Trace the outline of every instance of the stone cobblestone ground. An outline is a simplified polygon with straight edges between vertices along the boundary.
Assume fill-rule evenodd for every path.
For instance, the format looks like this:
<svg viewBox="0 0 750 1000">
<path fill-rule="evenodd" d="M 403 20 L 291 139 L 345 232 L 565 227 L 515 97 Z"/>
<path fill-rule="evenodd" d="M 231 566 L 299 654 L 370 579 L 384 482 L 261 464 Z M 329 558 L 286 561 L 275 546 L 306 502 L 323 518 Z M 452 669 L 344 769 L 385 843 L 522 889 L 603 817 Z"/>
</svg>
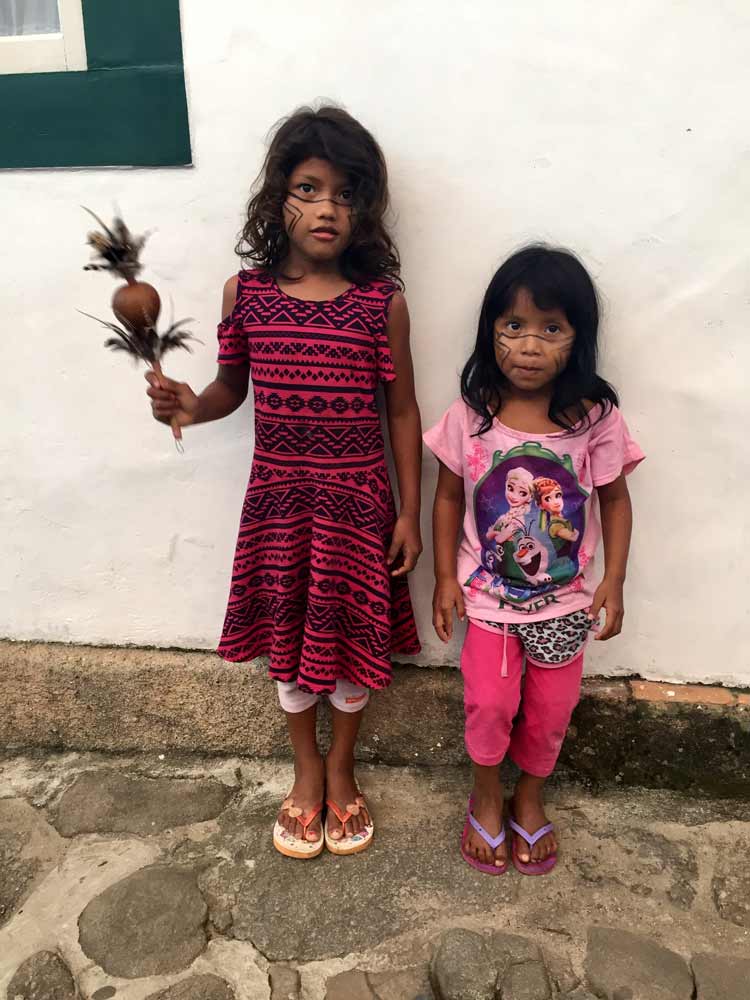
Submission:
<svg viewBox="0 0 750 1000">
<path fill-rule="evenodd" d="M 233 759 L 135 757 L 71 754 L 0 757 L 0 1000 L 361 1000 L 750 1000 L 750 802 L 696 799 L 672 793 L 618 788 L 597 795 L 569 784 L 551 789 L 549 808 L 562 842 L 558 867 L 548 878 L 525 879 L 513 871 L 493 879 L 471 870 L 457 853 L 469 773 L 464 768 L 417 769 L 363 767 L 360 777 L 377 819 L 376 841 L 365 854 L 344 859 L 325 854 L 310 864 L 282 858 L 271 847 L 270 830 L 277 806 L 292 780 L 289 764 Z"/>
</svg>

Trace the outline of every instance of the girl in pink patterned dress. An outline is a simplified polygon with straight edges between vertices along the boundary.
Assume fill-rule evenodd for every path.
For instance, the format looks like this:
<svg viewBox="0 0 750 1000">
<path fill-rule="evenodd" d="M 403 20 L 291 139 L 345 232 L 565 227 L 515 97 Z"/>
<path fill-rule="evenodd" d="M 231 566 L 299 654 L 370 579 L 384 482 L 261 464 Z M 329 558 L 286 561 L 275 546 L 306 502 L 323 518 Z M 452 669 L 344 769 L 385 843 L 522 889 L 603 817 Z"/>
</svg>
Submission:
<svg viewBox="0 0 750 1000">
<path fill-rule="evenodd" d="M 422 549 L 419 528 L 421 433 L 409 345 L 409 319 L 399 274 L 399 257 L 383 222 L 388 203 L 386 167 L 381 150 L 368 131 L 340 108 L 300 109 L 279 125 L 273 138 L 236 252 L 253 265 L 225 283 L 216 380 L 197 397 L 187 385 L 149 376 L 154 417 L 167 424 L 176 416 L 182 426 L 218 419 L 234 411 L 245 399 L 252 378 L 255 408 L 255 453 L 241 519 L 228 607 L 219 652 L 226 661 L 241 662 L 267 655 L 287 722 L 295 760 L 295 781 L 274 826 L 274 846 L 287 857 L 312 858 L 326 846 L 335 854 L 351 854 L 368 847 L 373 835 L 373 819 L 354 778 L 354 747 L 369 692 L 386 688 L 391 680 L 390 653 L 414 654 L 420 650 L 406 580 Z M 375 390 L 384 383 L 387 417 L 399 488 L 400 508 L 397 516 L 386 467 Z M 332 745 L 324 761 L 316 744 L 316 705 L 322 695 L 330 700 L 333 722 Z"/>
<path fill-rule="evenodd" d="M 492 278 L 482 306 L 475 349 L 462 374 L 462 395 L 424 437 L 440 464 L 434 514 L 436 580 L 433 622 L 443 642 L 452 635 L 454 611 L 470 620 L 461 656 L 466 721 L 465 739 L 475 775 L 460 848 L 465 861 L 486 874 L 500 875 L 508 869 L 508 855 L 523 875 L 542 875 L 556 864 L 557 839 L 544 811 L 542 788 L 553 770 L 579 693 L 585 645 L 602 608 L 607 622 L 597 638 L 604 641 L 620 632 L 623 615 L 623 589 L 631 530 L 631 506 L 625 477 L 644 458 L 619 412 L 617 394 L 596 372 L 599 313 L 596 291 L 583 265 L 568 252 L 535 245 L 512 255 Z M 511 851 L 506 850 L 503 792 L 497 767 L 508 753 L 522 771 L 510 805 Z M 598 575 L 594 554 L 601 538 L 604 543 L 604 575 Z M 457 554 L 455 545 L 463 506 L 463 532 Z"/>
</svg>

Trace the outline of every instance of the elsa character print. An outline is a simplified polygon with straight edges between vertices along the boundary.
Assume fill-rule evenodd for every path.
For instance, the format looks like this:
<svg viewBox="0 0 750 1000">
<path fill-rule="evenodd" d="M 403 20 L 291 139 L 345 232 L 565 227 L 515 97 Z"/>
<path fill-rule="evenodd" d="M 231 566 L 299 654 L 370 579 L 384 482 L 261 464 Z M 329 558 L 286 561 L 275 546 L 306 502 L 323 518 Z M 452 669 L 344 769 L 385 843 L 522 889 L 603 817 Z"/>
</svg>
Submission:
<svg viewBox="0 0 750 1000">
<path fill-rule="evenodd" d="M 505 487 L 505 496 L 510 509 L 499 517 L 486 534 L 487 539 L 494 545 L 503 566 L 507 566 L 515 551 L 511 539 L 527 534 L 527 517 L 530 513 L 534 494 L 534 478 L 528 470 L 518 466 L 507 473 Z"/>
</svg>

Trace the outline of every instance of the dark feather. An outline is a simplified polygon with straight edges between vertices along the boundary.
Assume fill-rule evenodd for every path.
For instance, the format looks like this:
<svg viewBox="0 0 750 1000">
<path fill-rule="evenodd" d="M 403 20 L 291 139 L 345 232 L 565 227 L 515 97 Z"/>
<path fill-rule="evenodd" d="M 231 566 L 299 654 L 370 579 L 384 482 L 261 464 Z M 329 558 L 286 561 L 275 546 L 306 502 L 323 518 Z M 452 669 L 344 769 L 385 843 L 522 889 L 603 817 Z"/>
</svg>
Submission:
<svg viewBox="0 0 750 1000">
<path fill-rule="evenodd" d="M 115 338 L 110 338 L 104 341 L 104 346 L 114 350 L 120 350 L 129 353 L 133 353 L 133 348 L 131 344 L 124 340 Z"/>
<path fill-rule="evenodd" d="M 186 318 L 172 324 L 160 337 L 160 351 L 161 355 L 172 349 L 182 348 L 192 353 L 192 348 L 187 341 L 195 341 L 200 342 L 188 331 L 181 329 L 184 325 L 194 321 L 190 318 Z"/>
<path fill-rule="evenodd" d="M 87 234 L 87 242 L 94 252 L 94 260 L 84 267 L 84 270 L 98 271 L 105 270 L 121 276 L 126 280 L 132 280 L 141 270 L 140 253 L 147 239 L 146 235 L 136 236 L 131 233 L 122 219 L 118 217 L 114 219 L 111 227 L 107 226 L 98 216 L 85 206 L 84 210 L 90 214 L 101 227 L 102 232 L 92 231 Z"/>
<path fill-rule="evenodd" d="M 161 337 L 154 328 L 136 329 L 125 323 L 120 325 L 100 319 L 90 314 L 81 311 L 83 315 L 95 320 L 116 335 L 105 340 L 105 346 L 113 350 L 123 351 L 137 359 L 141 359 L 150 364 L 157 362 L 171 349 L 180 348 L 192 351 L 187 341 L 196 340 L 189 332 L 180 328 L 192 320 L 184 319 L 172 324 Z"/>
<path fill-rule="evenodd" d="M 114 234 L 101 219 L 100 217 L 96 215 L 93 211 L 82 205 L 83 210 L 90 214 L 95 221 L 99 224 L 111 241 L 115 242 L 115 238 Z"/>
</svg>

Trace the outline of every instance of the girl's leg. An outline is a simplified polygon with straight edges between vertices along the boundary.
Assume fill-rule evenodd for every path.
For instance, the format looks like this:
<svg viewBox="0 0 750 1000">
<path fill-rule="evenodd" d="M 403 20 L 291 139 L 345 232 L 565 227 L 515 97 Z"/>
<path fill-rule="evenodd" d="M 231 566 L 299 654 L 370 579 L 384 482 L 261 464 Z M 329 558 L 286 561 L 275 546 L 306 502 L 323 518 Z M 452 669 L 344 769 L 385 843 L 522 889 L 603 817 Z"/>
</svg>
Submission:
<svg viewBox="0 0 750 1000">
<path fill-rule="evenodd" d="M 325 772 L 323 761 L 317 746 L 316 733 L 317 696 L 299 691 L 295 684 L 278 683 L 279 697 L 286 716 L 289 735 L 294 755 L 295 780 L 289 796 L 304 814 L 324 800 Z M 298 820 L 281 811 L 278 817 L 279 823 L 296 837 L 303 838 L 303 829 Z M 307 840 L 317 841 L 321 833 L 321 820 L 319 815 L 308 827 Z"/>
<path fill-rule="evenodd" d="M 369 698 L 369 690 L 340 679 L 336 686 L 336 691 L 329 696 L 332 718 L 332 741 L 325 761 L 326 795 L 343 810 L 354 801 L 359 792 L 354 773 L 354 750 L 365 707 Z M 358 815 L 352 817 L 346 822 L 343 833 L 333 811 L 329 810 L 329 830 L 334 840 L 361 832 L 370 821 L 369 813 L 363 807 Z"/>
<path fill-rule="evenodd" d="M 548 822 L 545 813 L 543 801 L 543 789 L 547 778 L 536 776 L 524 771 L 517 782 L 512 801 L 513 817 L 518 824 L 532 834 Z M 557 851 L 557 841 L 553 830 L 542 837 L 530 848 L 528 843 L 518 834 L 514 833 L 518 857 L 522 863 L 542 861 Z"/>
<path fill-rule="evenodd" d="M 541 667 L 527 661 L 520 716 L 513 730 L 509 754 L 523 772 L 517 784 L 513 798 L 514 817 L 520 826 L 532 834 L 548 822 L 544 811 L 543 790 L 546 779 L 554 770 L 573 710 L 579 699 L 583 660 L 582 652 L 572 662 L 560 667 Z M 554 833 L 550 833 L 539 839 L 531 849 L 525 840 L 516 834 L 516 847 L 520 860 L 525 863 L 544 860 L 558 848 Z"/>
<path fill-rule="evenodd" d="M 485 766 L 473 762 L 472 815 L 493 838 L 498 836 L 503 825 L 504 791 L 499 775 L 499 765 Z M 483 864 L 501 867 L 507 861 L 507 850 L 505 841 L 494 849 L 471 827 L 462 846 L 465 852 Z"/>
<path fill-rule="evenodd" d="M 473 763 L 474 783 L 472 791 L 474 817 L 493 838 L 499 834 L 503 823 L 503 789 L 499 775 L 499 763 L 503 760 L 509 744 L 512 722 L 519 705 L 523 650 L 520 641 L 514 636 L 483 629 L 470 622 L 461 655 L 461 669 L 464 683 L 465 729 L 466 748 Z M 483 864 L 503 863 L 507 857 L 505 842 L 493 850 L 472 827 L 463 846 L 465 851 Z M 503 653 L 507 666 L 507 676 L 502 676 Z"/>
</svg>

